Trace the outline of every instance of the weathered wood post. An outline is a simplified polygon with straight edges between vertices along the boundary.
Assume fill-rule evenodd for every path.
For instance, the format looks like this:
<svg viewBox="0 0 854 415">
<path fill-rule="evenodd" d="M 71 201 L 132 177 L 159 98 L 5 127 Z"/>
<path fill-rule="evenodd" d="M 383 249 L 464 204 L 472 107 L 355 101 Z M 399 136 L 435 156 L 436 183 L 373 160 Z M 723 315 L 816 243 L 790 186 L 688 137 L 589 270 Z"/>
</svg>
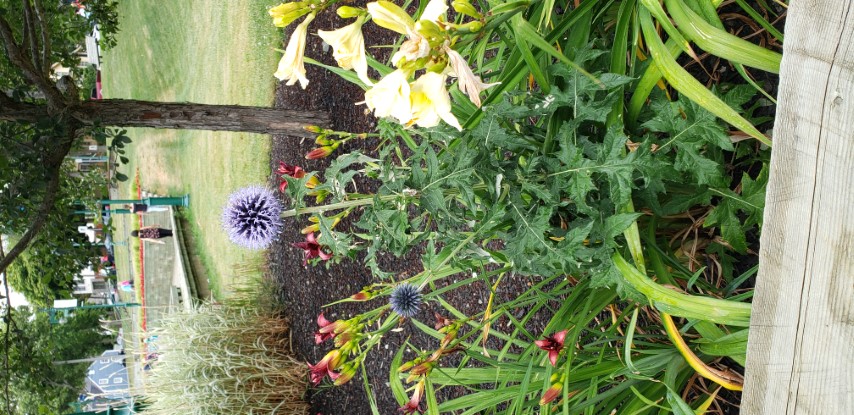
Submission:
<svg viewBox="0 0 854 415">
<path fill-rule="evenodd" d="M 854 0 L 792 0 L 788 13 L 773 141 L 773 147 L 760 254 L 760 268 L 756 286 L 750 330 L 742 414 L 854 414 L 854 35 Z"/>
</svg>

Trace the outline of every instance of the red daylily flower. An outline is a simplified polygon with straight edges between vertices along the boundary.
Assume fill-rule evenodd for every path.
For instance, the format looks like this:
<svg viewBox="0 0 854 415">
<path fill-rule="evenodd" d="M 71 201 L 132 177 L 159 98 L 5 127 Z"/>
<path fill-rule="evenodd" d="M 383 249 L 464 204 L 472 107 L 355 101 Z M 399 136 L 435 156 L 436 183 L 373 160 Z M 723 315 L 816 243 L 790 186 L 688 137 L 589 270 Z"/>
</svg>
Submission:
<svg viewBox="0 0 854 415">
<path fill-rule="evenodd" d="M 549 360 L 554 367 L 555 367 L 558 356 L 564 345 L 565 338 L 567 333 L 567 329 L 562 331 L 558 332 L 551 336 L 546 336 L 544 339 L 535 341 L 535 344 L 541 349 L 547 351 Z"/>
<path fill-rule="evenodd" d="M 320 384 L 324 377 L 328 375 L 334 382 L 340 375 L 333 371 L 342 363 L 342 357 L 340 351 L 337 349 L 333 349 L 324 356 L 324 358 L 315 365 L 308 364 L 310 372 L 310 380 L 312 385 L 316 386 Z"/>
<path fill-rule="evenodd" d="M 305 171 L 301 167 L 287 164 L 283 162 L 279 162 L 279 166 L 276 171 L 280 176 L 287 175 L 297 179 L 299 179 L 305 176 Z M 280 192 L 284 192 L 287 188 L 288 184 L 287 180 L 283 179 L 280 181 L 279 188 Z"/>
<path fill-rule="evenodd" d="M 323 251 L 322 246 L 317 241 L 313 233 L 306 235 L 306 240 L 303 242 L 293 243 L 290 245 L 304 250 L 304 266 L 307 265 L 310 259 L 318 257 L 325 261 L 330 259 L 333 255 Z"/>
<path fill-rule="evenodd" d="M 317 322 L 319 329 L 314 335 L 316 344 L 319 344 L 327 340 L 334 338 L 343 326 L 344 321 L 338 320 L 333 323 L 325 319 L 323 313 L 320 313 L 317 318 Z"/>
<path fill-rule="evenodd" d="M 417 412 L 421 414 L 425 412 L 425 409 L 422 409 L 421 404 L 420 404 L 424 390 L 424 380 L 421 380 L 416 386 L 412 396 L 410 400 L 404 405 L 397 410 L 401 411 L 405 415 L 409 415 Z"/>
</svg>

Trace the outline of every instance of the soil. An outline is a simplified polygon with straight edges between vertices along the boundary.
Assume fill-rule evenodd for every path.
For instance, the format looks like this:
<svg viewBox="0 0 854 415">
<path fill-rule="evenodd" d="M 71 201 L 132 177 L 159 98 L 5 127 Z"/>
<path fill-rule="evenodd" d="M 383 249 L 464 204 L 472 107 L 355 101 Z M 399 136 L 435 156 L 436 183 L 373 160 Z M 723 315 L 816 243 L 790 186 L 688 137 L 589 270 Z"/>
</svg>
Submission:
<svg viewBox="0 0 854 415">
<path fill-rule="evenodd" d="M 318 362 L 332 347 L 329 343 L 315 345 L 313 334 L 317 329 L 315 316 L 323 311 L 329 320 L 344 319 L 375 307 L 377 303 L 347 303 L 324 309 L 324 305 L 354 294 L 372 282 L 370 273 L 358 259 L 325 266 L 303 267 L 303 251 L 290 245 L 305 239 L 298 231 L 307 225 L 307 217 L 287 218 L 280 240 L 270 249 L 269 274 L 280 290 L 279 295 L 291 319 L 292 347 L 298 358 L 310 362 Z M 276 94 L 276 107 L 323 110 L 332 115 L 332 128 L 339 131 L 370 132 L 376 125 L 375 117 L 365 112 L 365 107 L 354 104 L 364 99 L 364 90 L 321 68 L 307 65 L 308 86 L 304 91 L 297 85 L 289 87 L 281 84 Z M 399 346 L 408 340 L 413 347 L 434 351 L 439 343 L 414 327 L 407 320 L 401 331 L 389 333 L 378 348 L 373 351 L 366 363 L 368 377 L 380 414 L 394 414 L 400 406 L 387 386 L 390 363 Z M 342 387 L 320 387 L 310 392 L 311 414 L 370 414 L 371 410 L 361 377 L 357 377 Z M 272 136 L 271 170 L 275 170 L 279 161 L 299 165 L 309 171 L 323 171 L 329 160 L 305 160 L 303 156 L 315 146 L 312 140 L 283 136 Z M 484 310 L 490 289 L 480 282 L 455 290 L 443 298 L 465 313 L 476 313 Z M 421 271 L 420 252 L 413 251 L 401 258 L 388 257 L 381 260 L 382 269 L 397 274 L 401 280 Z M 497 293 L 496 301 L 507 301 L 526 289 L 532 279 L 525 277 L 512 277 L 505 279 Z M 317 36 L 309 36 L 305 54 L 328 65 L 336 65 L 329 52 L 322 51 L 322 42 Z M 367 46 L 394 43 L 389 31 L 367 24 L 364 28 Z M 330 12 L 319 17 L 311 24 L 310 33 L 339 27 L 344 23 Z M 367 154 L 375 153 L 376 140 L 349 142 L 345 151 L 358 150 Z M 435 320 L 433 308 L 427 303 L 415 318 L 430 325 Z M 463 388 L 445 388 L 439 392 L 439 401 L 465 394 Z M 543 331 L 547 316 L 530 323 L 533 330 Z M 337 226 L 346 230 L 359 216 L 352 214 Z M 356 182 L 360 190 L 376 188 L 373 183 Z M 403 361 L 416 357 L 414 351 L 408 350 Z M 275 188 L 278 184 L 277 177 L 270 177 L 270 187 Z M 371 50 L 380 61 L 384 50 Z M 454 364 L 457 357 L 450 356 L 443 364 Z M 494 339 L 491 347 L 502 347 Z"/>
<path fill-rule="evenodd" d="M 308 224 L 306 217 L 286 219 L 283 232 L 269 252 L 269 276 L 278 288 L 278 294 L 291 321 L 292 349 L 299 359 L 314 363 L 333 347 L 329 343 L 315 345 L 313 334 L 317 328 L 315 317 L 322 311 L 329 320 L 344 319 L 379 305 L 375 303 L 346 303 L 327 308 L 323 306 L 354 294 L 372 282 L 371 274 L 358 260 L 345 260 L 338 264 L 303 267 L 303 251 L 290 245 L 305 239 L 298 231 Z M 312 65 L 306 65 L 309 84 L 305 91 L 297 85 L 285 86 L 283 82 L 277 89 L 275 107 L 325 111 L 331 114 L 332 128 L 339 131 L 370 132 L 377 125 L 374 117 L 367 113 L 365 106 L 354 104 L 364 99 L 364 91 L 326 70 Z M 406 321 L 399 332 L 390 332 L 366 362 L 368 378 L 380 414 L 395 414 L 400 406 L 388 386 L 389 367 L 398 346 L 408 340 L 412 347 L 434 351 L 439 342 L 427 336 Z M 361 376 L 357 375 L 351 382 L 341 387 L 321 386 L 310 391 L 311 415 L 370 414 L 371 409 Z M 271 171 L 275 171 L 279 161 L 303 167 L 307 171 L 322 171 L 328 164 L 328 159 L 306 160 L 303 156 L 315 147 L 313 140 L 277 135 L 272 137 Z M 318 29 L 331 30 L 347 24 L 332 13 L 322 13 L 310 26 L 305 55 L 329 65 L 336 66 L 330 51 L 324 51 L 321 39 L 315 35 Z M 449 292 L 444 298 L 464 313 L 483 312 L 490 290 L 482 284 L 472 284 Z M 381 262 L 382 269 L 395 273 L 402 279 L 421 271 L 420 252 L 411 252 L 402 258 L 386 257 Z M 367 47 L 380 62 L 384 60 L 387 49 L 370 49 L 372 45 L 386 45 L 395 42 L 391 32 L 371 24 L 363 26 Z M 513 276 L 504 280 L 498 291 L 496 301 L 507 301 L 536 281 L 528 277 Z M 352 141 L 337 153 L 357 150 L 372 155 L 377 142 L 369 139 L 362 141 Z M 438 398 L 439 402 L 467 393 L 461 387 L 440 389 Z M 538 316 L 530 322 L 529 332 L 540 334 L 549 316 Z M 428 303 L 415 318 L 430 325 L 434 322 L 433 310 Z M 740 395 L 725 396 L 731 405 L 723 413 L 737 413 Z M 359 216 L 352 214 L 339 225 L 339 229 L 347 229 Z M 362 192 L 376 187 L 372 183 L 356 182 Z M 270 188 L 278 187 L 278 177 L 270 177 Z M 411 349 L 404 354 L 404 361 L 412 359 L 415 355 Z M 491 347 L 502 347 L 493 337 Z M 454 364 L 454 356 L 442 364 Z M 500 320 L 493 330 L 504 326 Z M 379 78 L 378 73 L 371 73 L 374 80 Z M 284 38 L 289 38 L 291 27 Z M 359 0 L 356 5 L 367 3 Z"/>
</svg>

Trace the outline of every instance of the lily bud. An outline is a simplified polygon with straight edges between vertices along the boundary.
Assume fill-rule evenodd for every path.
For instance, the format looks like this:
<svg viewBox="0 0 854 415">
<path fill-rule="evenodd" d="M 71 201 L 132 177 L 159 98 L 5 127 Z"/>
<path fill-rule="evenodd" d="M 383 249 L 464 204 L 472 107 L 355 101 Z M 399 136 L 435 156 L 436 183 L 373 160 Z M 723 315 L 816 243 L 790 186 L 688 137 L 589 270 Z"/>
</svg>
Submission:
<svg viewBox="0 0 854 415">
<path fill-rule="evenodd" d="M 409 370 L 416 365 L 417 365 L 423 362 L 423 358 L 419 357 L 416 358 L 402 364 L 398 368 L 398 372 L 405 372 Z"/>
<path fill-rule="evenodd" d="M 468 33 L 476 33 L 480 31 L 483 27 L 483 22 L 479 21 L 471 21 L 471 22 L 464 24 L 456 26 L 457 30 Z"/>
<path fill-rule="evenodd" d="M 334 143 L 336 144 L 324 146 L 316 148 L 306 154 L 305 158 L 310 160 L 315 159 L 319 159 L 327 157 L 332 154 L 332 153 L 338 146 L 338 142 Z"/>
<path fill-rule="evenodd" d="M 320 133 L 324 130 L 320 127 L 315 125 L 307 125 L 309 126 L 305 126 L 302 128 L 306 131 L 314 133 Z"/>
<path fill-rule="evenodd" d="M 369 288 L 366 288 L 361 291 L 351 296 L 350 299 L 357 301 L 365 301 L 370 299 L 373 298 L 374 294 Z"/>
<path fill-rule="evenodd" d="M 335 379 L 334 384 L 336 386 L 340 386 L 350 381 L 354 376 L 358 367 L 358 363 L 354 362 L 343 365 L 339 373 L 339 376 Z"/>
<path fill-rule="evenodd" d="M 273 19 L 274 25 L 278 27 L 286 27 L 295 20 L 310 12 L 311 10 L 306 1 L 301 2 L 292 2 L 284 3 L 278 6 L 269 9 L 268 12 Z"/>
<path fill-rule="evenodd" d="M 337 9 L 337 13 L 339 17 L 344 18 L 354 18 L 360 16 L 365 12 L 363 10 L 355 7 L 347 6 L 342 6 Z"/>
<path fill-rule="evenodd" d="M 562 382 L 558 382 L 552 384 L 550 388 L 546 391 L 539 402 L 540 405 L 544 405 L 552 402 L 559 396 L 562 389 L 563 384 Z"/>
<path fill-rule="evenodd" d="M 477 19 L 481 19 L 483 17 L 482 14 L 475 9 L 468 0 L 453 0 L 452 5 L 453 9 L 458 13 Z"/>
</svg>

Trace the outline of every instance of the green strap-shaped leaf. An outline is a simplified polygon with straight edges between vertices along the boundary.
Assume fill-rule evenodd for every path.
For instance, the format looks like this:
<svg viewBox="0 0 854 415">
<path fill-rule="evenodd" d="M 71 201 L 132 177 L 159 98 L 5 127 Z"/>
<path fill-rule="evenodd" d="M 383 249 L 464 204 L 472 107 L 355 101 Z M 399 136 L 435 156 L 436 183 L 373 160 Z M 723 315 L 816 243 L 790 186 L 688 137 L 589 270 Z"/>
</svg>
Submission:
<svg viewBox="0 0 854 415">
<path fill-rule="evenodd" d="M 671 16 L 678 26 L 681 32 L 705 51 L 730 61 L 773 73 L 779 73 L 782 55 L 744 40 L 725 31 L 715 27 L 683 4 L 681 0 L 664 0 L 667 6 Z M 644 4 L 652 0 L 642 0 Z"/>
<path fill-rule="evenodd" d="M 682 35 L 672 23 L 658 0 L 640 0 L 640 2 L 656 19 L 665 31 L 676 43 L 681 49 L 695 60 L 700 61 L 691 47 L 689 42 Z"/>
<path fill-rule="evenodd" d="M 754 127 L 751 123 L 742 117 L 713 93 L 705 87 L 685 70 L 671 57 L 655 30 L 654 23 L 650 14 L 644 7 L 638 10 L 642 29 L 650 52 L 656 64 L 664 77 L 676 90 L 702 107 L 730 124 L 767 145 L 771 147 L 771 141 Z"/>
<path fill-rule="evenodd" d="M 616 254 L 611 258 L 625 280 L 629 284 L 638 291 L 645 295 L 658 310 L 676 316 L 715 322 L 721 324 L 743 327 L 749 326 L 751 305 L 747 303 L 686 294 L 661 286 L 629 264 L 620 254 Z"/>
</svg>

